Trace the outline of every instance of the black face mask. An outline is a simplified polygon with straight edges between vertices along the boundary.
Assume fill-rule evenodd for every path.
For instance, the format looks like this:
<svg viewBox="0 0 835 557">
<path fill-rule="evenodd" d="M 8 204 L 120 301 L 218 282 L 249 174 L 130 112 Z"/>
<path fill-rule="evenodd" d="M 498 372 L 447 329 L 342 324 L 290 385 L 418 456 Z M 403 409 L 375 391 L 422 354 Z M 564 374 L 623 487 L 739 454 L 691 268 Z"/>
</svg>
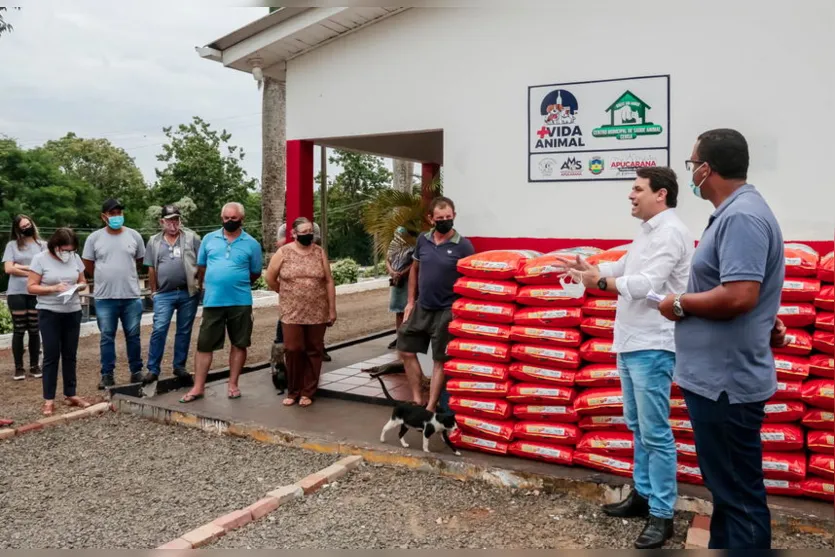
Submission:
<svg viewBox="0 0 835 557">
<path fill-rule="evenodd" d="M 226 231 L 231 232 L 235 232 L 240 228 L 242 224 L 240 220 L 230 220 L 223 223 L 223 227 Z"/>
<path fill-rule="evenodd" d="M 451 219 L 447 220 L 441 220 L 435 222 L 435 227 L 436 231 L 442 234 L 448 234 L 453 228 L 455 222 Z"/>
<path fill-rule="evenodd" d="M 296 238 L 299 243 L 304 246 L 309 246 L 312 244 L 314 236 L 311 232 L 310 234 L 298 234 Z"/>
<path fill-rule="evenodd" d="M 25 237 L 34 237 L 35 231 L 34 227 L 29 227 L 21 230 L 21 234 Z"/>
</svg>

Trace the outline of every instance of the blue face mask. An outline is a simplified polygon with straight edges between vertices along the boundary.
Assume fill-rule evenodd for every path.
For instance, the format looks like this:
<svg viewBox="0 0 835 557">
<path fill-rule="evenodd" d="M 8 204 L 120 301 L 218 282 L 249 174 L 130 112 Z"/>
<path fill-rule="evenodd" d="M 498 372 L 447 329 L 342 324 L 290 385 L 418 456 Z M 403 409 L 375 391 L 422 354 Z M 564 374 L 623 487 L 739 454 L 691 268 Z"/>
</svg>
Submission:
<svg viewBox="0 0 835 557">
<path fill-rule="evenodd" d="M 119 215 L 117 216 L 112 216 L 108 217 L 108 226 L 113 229 L 116 230 L 120 229 L 124 223 L 124 215 Z"/>
<path fill-rule="evenodd" d="M 706 176 L 697 186 L 691 176 L 690 187 L 692 191 L 695 196 L 701 199 L 705 199 L 702 193 L 701 187 L 706 179 Z M 705 163 L 701 164 L 692 175 L 701 168 Z"/>
</svg>

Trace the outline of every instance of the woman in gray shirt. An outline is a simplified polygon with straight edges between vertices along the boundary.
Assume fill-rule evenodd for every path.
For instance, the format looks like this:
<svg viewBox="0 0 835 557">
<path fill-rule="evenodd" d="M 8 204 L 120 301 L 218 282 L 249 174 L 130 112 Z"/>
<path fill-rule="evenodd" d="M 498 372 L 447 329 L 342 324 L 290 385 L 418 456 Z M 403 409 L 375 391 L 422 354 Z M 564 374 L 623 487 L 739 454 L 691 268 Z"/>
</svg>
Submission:
<svg viewBox="0 0 835 557">
<path fill-rule="evenodd" d="M 24 335 L 28 332 L 28 342 L 30 366 L 29 371 L 32 377 L 42 377 L 39 366 L 40 350 L 40 341 L 35 297 L 27 292 L 27 280 L 29 272 L 29 266 L 34 256 L 46 250 L 46 243 L 39 238 L 38 230 L 33 220 L 25 215 L 17 215 L 12 222 L 11 239 L 6 246 L 3 254 L 4 272 L 9 275 L 7 299 L 13 322 L 12 350 L 15 367 L 13 380 L 21 380 L 25 379 L 24 358 Z"/>
<path fill-rule="evenodd" d="M 76 395 L 76 361 L 82 313 L 79 292 L 87 288 L 83 263 L 77 253 L 78 241 L 74 232 L 68 228 L 60 228 L 49 238 L 46 251 L 35 256 L 31 262 L 28 281 L 28 292 L 36 295 L 40 330 L 44 347 L 43 376 L 44 416 L 50 416 L 54 411 L 54 401 L 56 393 L 59 359 L 62 363 L 63 390 L 66 402 L 69 406 L 88 407 L 89 403 Z"/>
</svg>

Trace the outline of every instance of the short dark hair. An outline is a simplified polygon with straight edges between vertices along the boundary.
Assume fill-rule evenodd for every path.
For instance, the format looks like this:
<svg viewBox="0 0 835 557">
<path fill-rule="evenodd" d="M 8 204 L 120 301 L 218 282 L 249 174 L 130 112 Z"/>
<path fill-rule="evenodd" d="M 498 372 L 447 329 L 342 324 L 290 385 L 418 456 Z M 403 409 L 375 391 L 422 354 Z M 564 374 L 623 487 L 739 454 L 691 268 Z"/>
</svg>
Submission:
<svg viewBox="0 0 835 557">
<path fill-rule="evenodd" d="M 450 207 L 455 213 L 455 206 L 454 202 L 450 199 L 446 197 L 441 196 L 435 198 L 431 200 L 428 210 L 429 215 L 433 215 L 436 209 L 446 207 Z"/>
<path fill-rule="evenodd" d="M 702 133 L 698 138 L 697 156 L 699 160 L 706 163 L 724 179 L 747 179 L 747 174 L 749 163 L 749 154 L 747 141 L 741 133 L 732 129 L 714 129 Z"/>
<path fill-rule="evenodd" d="M 665 189 L 667 193 L 666 198 L 666 206 L 674 209 L 677 205 L 677 199 L 679 190 L 676 173 L 670 167 L 642 167 L 637 169 L 636 173 L 639 178 L 648 179 L 652 191 L 656 193 L 662 189 Z"/>
<path fill-rule="evenodd" d="M 58 228 L 51 236 L 47 243 L 47 248 L 52 254 L 57 256 L 57 249 L 62 246 L 69 245 L 73 246 L 74 251 L 78 251 L 78 240 L 77 236 L 73 230 L 69 228 L 64 227 L 62 228 Z"/>
</svg>

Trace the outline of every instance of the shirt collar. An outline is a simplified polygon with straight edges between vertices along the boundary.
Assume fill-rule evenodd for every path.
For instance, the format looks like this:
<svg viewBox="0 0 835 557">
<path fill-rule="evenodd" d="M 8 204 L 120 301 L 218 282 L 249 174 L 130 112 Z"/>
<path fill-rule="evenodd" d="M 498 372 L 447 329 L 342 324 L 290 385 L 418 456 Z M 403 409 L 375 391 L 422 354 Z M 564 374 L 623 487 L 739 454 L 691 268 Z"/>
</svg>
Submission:
<svg viewBox="0 0 835 557">
<path fill-rule="evenodd" d="M 224 230 L 225 229 L 221 228 L 214 233 L 216 237 L 228 243 L 226 238 L 224 234 Z M 239 237 L 232 241 L 231 244 L 233 244 L 250 236 L 248 234 L 244 229 Z"/>
<path fill-rule="evenodd" d="M 742 194 L 755 191 L 754 185 L 748 184 L 744 184 L 735 191 L 725 200 L 716 209 L 711 216 L 711 220 L 715 219 L 723 213 L 731 203 L 737 199 Z"/>
<path fill-rule="evenodd" d="M 461 235 L 455 230 L 453 235 L 450 239 L 445 242 L 448 243 L 452 243 L 456 244 L 460 243 Z M 433 235 L 435 231 L 434 227 L 428 231 L 425 236 L 428 240 L 434 244 Z"/>
<path fill-rule="evenodd" d="M 641 224 L 643 231 L 649 232 L 655 229 L 672 215 L 674 214 L 674 208 L 667 208 L 650 219 L 645 222 Z"/>
</svg>

